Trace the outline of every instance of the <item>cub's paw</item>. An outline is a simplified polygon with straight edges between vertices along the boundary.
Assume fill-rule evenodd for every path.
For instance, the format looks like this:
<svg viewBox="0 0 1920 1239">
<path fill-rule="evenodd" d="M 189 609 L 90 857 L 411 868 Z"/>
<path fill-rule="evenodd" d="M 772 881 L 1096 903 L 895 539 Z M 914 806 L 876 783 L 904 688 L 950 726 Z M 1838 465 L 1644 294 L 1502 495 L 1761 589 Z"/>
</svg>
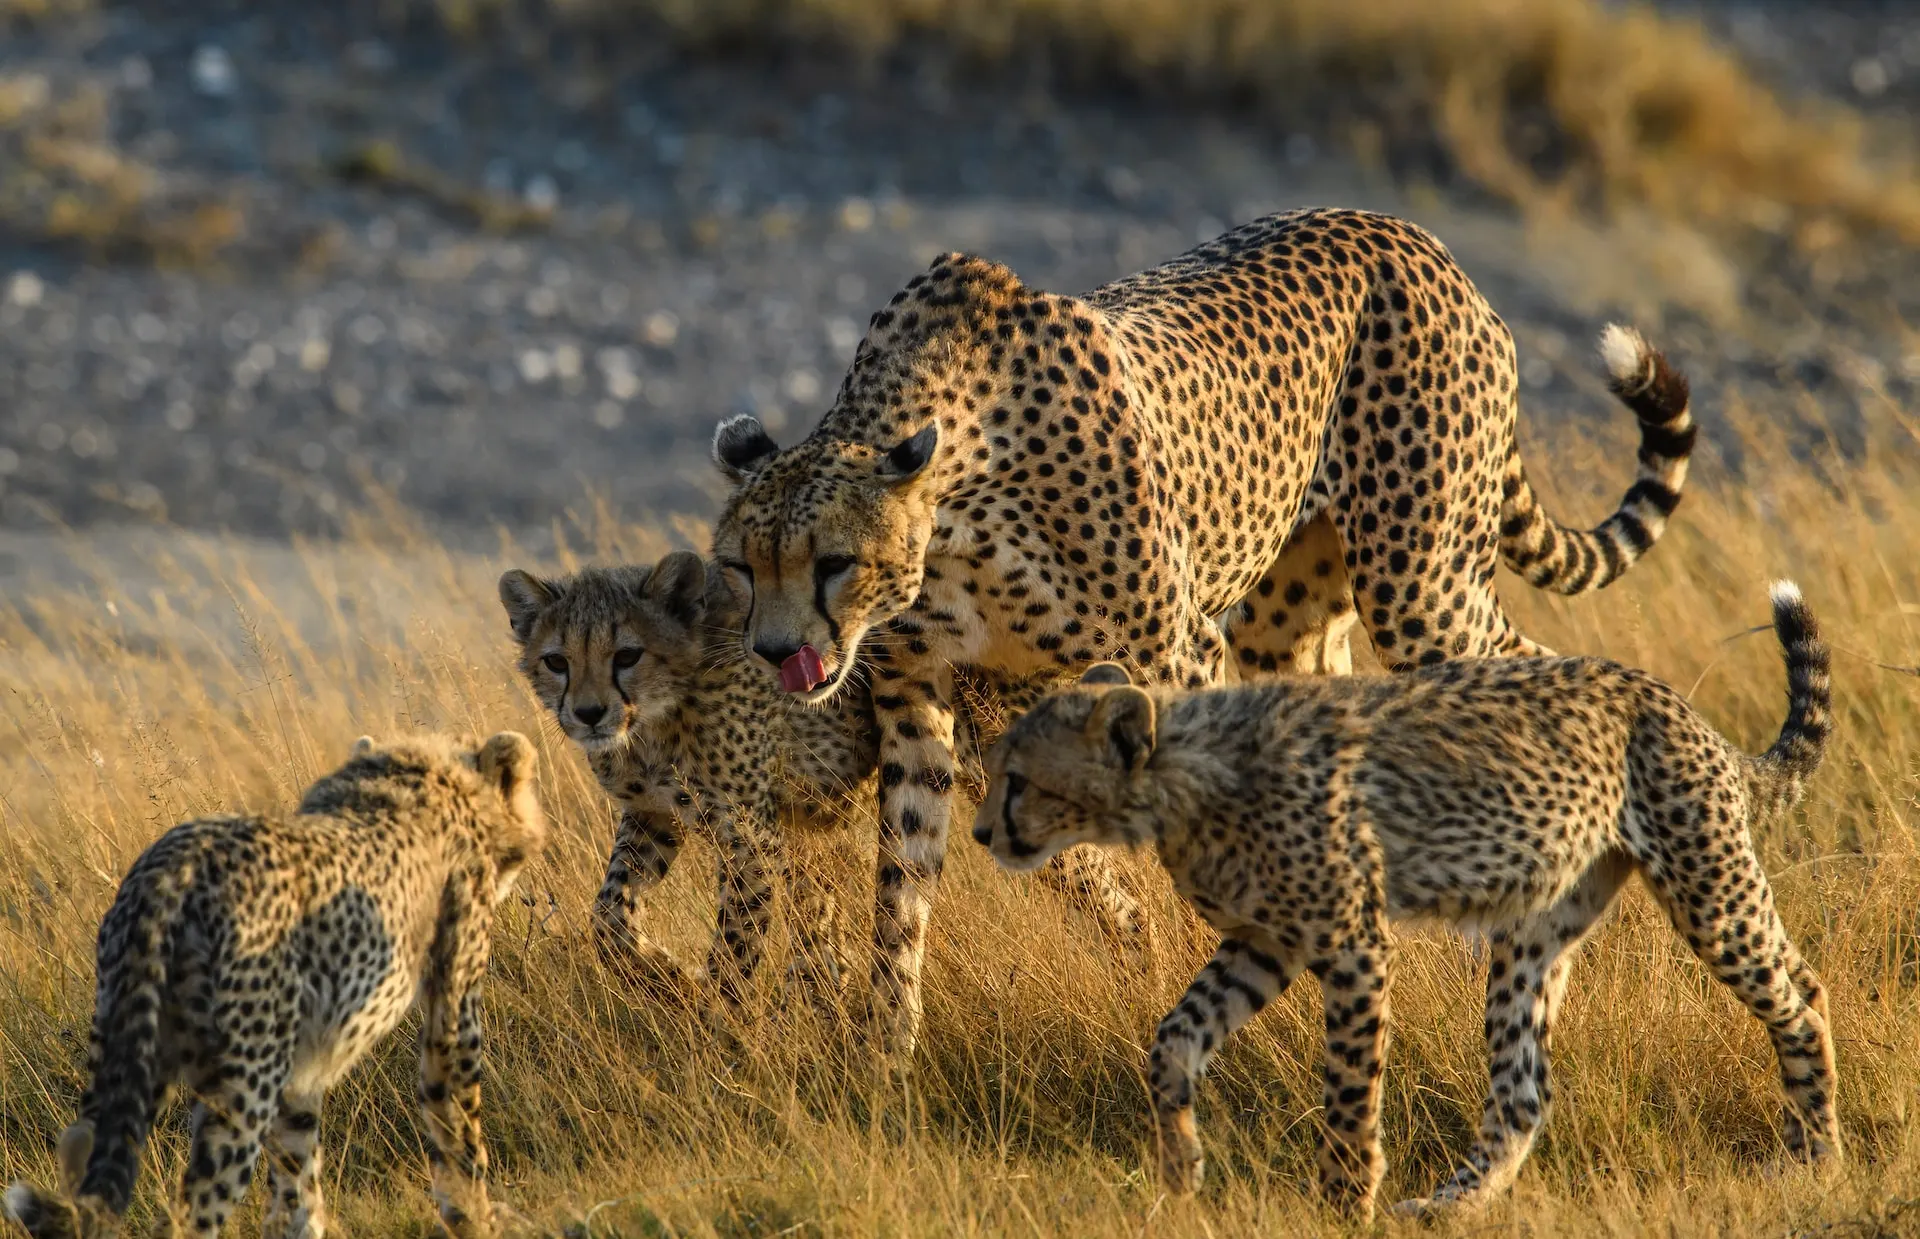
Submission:
<svg viewBox="0 0 1920 1239">
<path fill-rule="evenodd" d="M 1176 1196 L 1189 1196 L 1197 1192 L 1204 1179 L 1204 1157 L 1191 1108 L 1163 1117 L 1158 1126 L 1158 1156 L 1161 1179 L 1167 1191 Z"/>
</svg>

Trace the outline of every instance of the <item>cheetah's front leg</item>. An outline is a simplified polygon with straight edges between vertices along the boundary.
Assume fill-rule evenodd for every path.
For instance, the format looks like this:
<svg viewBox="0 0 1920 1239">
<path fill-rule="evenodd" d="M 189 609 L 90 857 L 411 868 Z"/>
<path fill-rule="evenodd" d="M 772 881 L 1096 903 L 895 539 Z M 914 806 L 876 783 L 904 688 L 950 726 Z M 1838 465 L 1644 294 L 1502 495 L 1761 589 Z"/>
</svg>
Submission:
<svg viewBox="0 0 1920 1239">
<path fill-rule="evenodd" d="M 1150 1057 L 1149 1085 L 1153 1100 L 1161 1175 L 1168 1190 L 1180 1196 L 1197 1191 L 1203 1177 L 1204 1161 L 1193 1113 L 1194 1090 L 1211 1057 L 1230 1036 L 1287 988 L 1299 968 L 1274 942 L 1263 938 L 1225 938 L 1176 1006 L 1158 1025 Z"/>
<path fill-rule="evenodd" d="M 910 1060 L 922 1011 L 921 976 L 931 904 L 943 869 L 953 800 L 955 767 L 952 669 L 945 661 L 928 653 L 916 633 L 902 626 L 902 648 L 893 651 L 882 642 L 873 654 L 875 712 L 880 741 L 880 819 L 876 877 L 872 1005 L 885 1055 L 900 1069 Z"/>
<path fill-rule="evenodd" d="M 652 941 L 642 928 L 641 898 L 663 881 L 681 850 L 683 835 L 678 821 L 671 814 L 648 812 L 629 807 L 620 812 L 603 885 L 596 897 L 593 910 L 594 942 L 605 963 L 666 996 L 685 997 L 692 989 L 692 972 L 665 948 Z"/>
</svg>

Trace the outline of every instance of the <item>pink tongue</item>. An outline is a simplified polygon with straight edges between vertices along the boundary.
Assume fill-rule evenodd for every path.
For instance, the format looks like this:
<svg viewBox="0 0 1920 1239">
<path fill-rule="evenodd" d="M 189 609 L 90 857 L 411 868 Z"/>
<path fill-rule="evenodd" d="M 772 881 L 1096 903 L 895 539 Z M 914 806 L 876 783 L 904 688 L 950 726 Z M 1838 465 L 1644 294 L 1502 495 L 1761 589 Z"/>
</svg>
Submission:
<svg viewBox="0 0 1920 1239">
<path fill-rule="evenodd" d="M 826 681 L 826 676 L 823 663 L 819 654 L 811 645 L 807 643 L 782 663 L 780 670 L 780 682 L 783 690 L 791 693 L 809 691 Z"/>
</svg>

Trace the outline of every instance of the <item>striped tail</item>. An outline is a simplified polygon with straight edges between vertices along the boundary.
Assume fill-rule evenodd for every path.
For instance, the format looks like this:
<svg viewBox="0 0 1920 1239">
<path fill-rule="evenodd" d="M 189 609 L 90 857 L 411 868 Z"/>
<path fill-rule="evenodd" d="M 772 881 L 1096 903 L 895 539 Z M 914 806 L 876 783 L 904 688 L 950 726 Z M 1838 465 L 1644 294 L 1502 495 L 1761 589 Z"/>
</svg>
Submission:
<svg viewBox="0 0 1920 1239">
<path fill-rule="evenodd" d="M 1596 590 L 1613 582 L 1659 539 L 1681 497 L 1696 433 L 1689 406 L 1690 389 L 1686 378 L 1633 329 L 1610 324 L 1600 336 L 1599 347 L 1608 371 L 1610 389 L 1637 417 L 1641 426 L 1638 478 L 1614 513 L 1598 527 L 1586 532 L 1565 527 L 1540 509 L 1516 446 L 1509 459 L 1503 481 L 1500 545 L 1502 561 L 1536 587 L 1570 595 Z"/>
<path fill-rule="evenodd" d="M 1771 587 L 1774 628 L 1784 656 L 1787 673 L 1789 706 L 1787 718 L 1775 743 L 1761 756 L 1749 759 L 1749 783 L 1756 818 L 1789 810 L 1799 801 L 1806 783 L 1820 766 L 1832 731 L 1830 655 L 1819 634 L 1815 620 L 1794 583 L 1780 580 Z"/>
<path fill-rule="evenodd" d="M 97 951 L 97 988 L 90 1057 L 92 1080 L 81 1106 L 81 1118 L 61 1136 L 60 1151 L 66 1197 L 46 1192 L 27 1182 L 15 1182 L 5 1194 L 6 1212 L 38 1239 L 102 1233 L 130 1204 L 140 1158 L 166 1084 L 159 1061 L 159 1026 L 168 977 L 169 939 L 194 874 L 194 864 L 165 838 L 140 859 L 121 887 L 102 924 Z"/>
</svg>

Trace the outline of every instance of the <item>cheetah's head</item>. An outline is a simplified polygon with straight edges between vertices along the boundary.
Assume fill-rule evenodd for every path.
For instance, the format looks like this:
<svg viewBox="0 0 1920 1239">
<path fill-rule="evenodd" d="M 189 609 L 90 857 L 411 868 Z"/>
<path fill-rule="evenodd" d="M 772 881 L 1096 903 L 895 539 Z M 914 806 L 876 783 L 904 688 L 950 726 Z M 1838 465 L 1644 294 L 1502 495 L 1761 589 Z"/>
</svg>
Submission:
<svg viewBox="0 0 1920 1239">
<path fill-rule="evenodd" d="M 1114 662 L 1090 666 L 1076 686 L 1045 698 L 1015 722 L 987 754 L 988 793 L 977 808 L 973 836 L 1002 867 L 1016 871 L 1035 870 L 1067 847 L 1087 842 L 1109 844 L 1139 842 L 1125 809 L 1130 790 L 1152 759 L 1156 742 L 1156 710 L 1153 698 L 1130 682 L 1125 670 Z"/>
<path fill-rule="evenodd" d="M 1004 404 L 1002 392 L 1027 360 L 1015 360 L 1007 340 L 1022 330 L 1031 335 L 1055 300 L 1025 287 L 1009 268 L 977 257 L 948 253 L 912 279 L 871 322 L 820 432 L 783 451 L 752 416 L 735 417 L 718 426 L 712 450 L 717 465 L 735 486 L 714 533 L 714 557 L 746 610 L 745 651 L 779 673 L 783 688 L 813 703 L 827 699 L 842 686 L 864 635 L 907 610 L 920 594 L 939 507 L 951 485 L 986 456 L 977 424 Z"/>
<path fill-rule="evenodd" d="M 539 756 L 531 741 L 520 732 L 502 731 L 482 741 L 471 737 L 417 732 L 382 743 L 367 735 L 358 738 L 345 765 L 315 781 L 304 793 L 298 810 L 304 814 L 350 815 L 364 822 L 380 820 L 437 820 L 443 829 L 470 822 L 478 831 L 491 864 L 494 901 L 504 899 L 521 870 L 544 849 L 548 831 L 535 784 Z"/>
<path fill-rule="evenodd" d="M 715 561 L 745 612 L 744 643 L 748 656 L 780 676 L 782 687 L 812 703 L 829 699 L 845 683 L 862 639 L 873 627 L 905 611 L 920 593 L 937 504 L 931 479 L 940 438 L 938 424 L 929 424 L 886 448 L 815 438 L 782 453 L 753 418 L 741 416 L 721 425 L 715 438 L 714 457 L 741 484 L 726 506 L 714 539 Z"/>
<path fill-rule="evenodd" d="M 566 578 L 542 579 L 515 568 L 499 578 L 499 595 L 520 651 L 519 668 L 564 733 L 590 752 L 629 745 L 633 734 L 658 726 L 686 700 L 703 662 L 703 634 L 708 618 L 708 575 L 705 563 L 692 552 L 674 552 L 654 566 L 590 568 Z"/>
</svg>

